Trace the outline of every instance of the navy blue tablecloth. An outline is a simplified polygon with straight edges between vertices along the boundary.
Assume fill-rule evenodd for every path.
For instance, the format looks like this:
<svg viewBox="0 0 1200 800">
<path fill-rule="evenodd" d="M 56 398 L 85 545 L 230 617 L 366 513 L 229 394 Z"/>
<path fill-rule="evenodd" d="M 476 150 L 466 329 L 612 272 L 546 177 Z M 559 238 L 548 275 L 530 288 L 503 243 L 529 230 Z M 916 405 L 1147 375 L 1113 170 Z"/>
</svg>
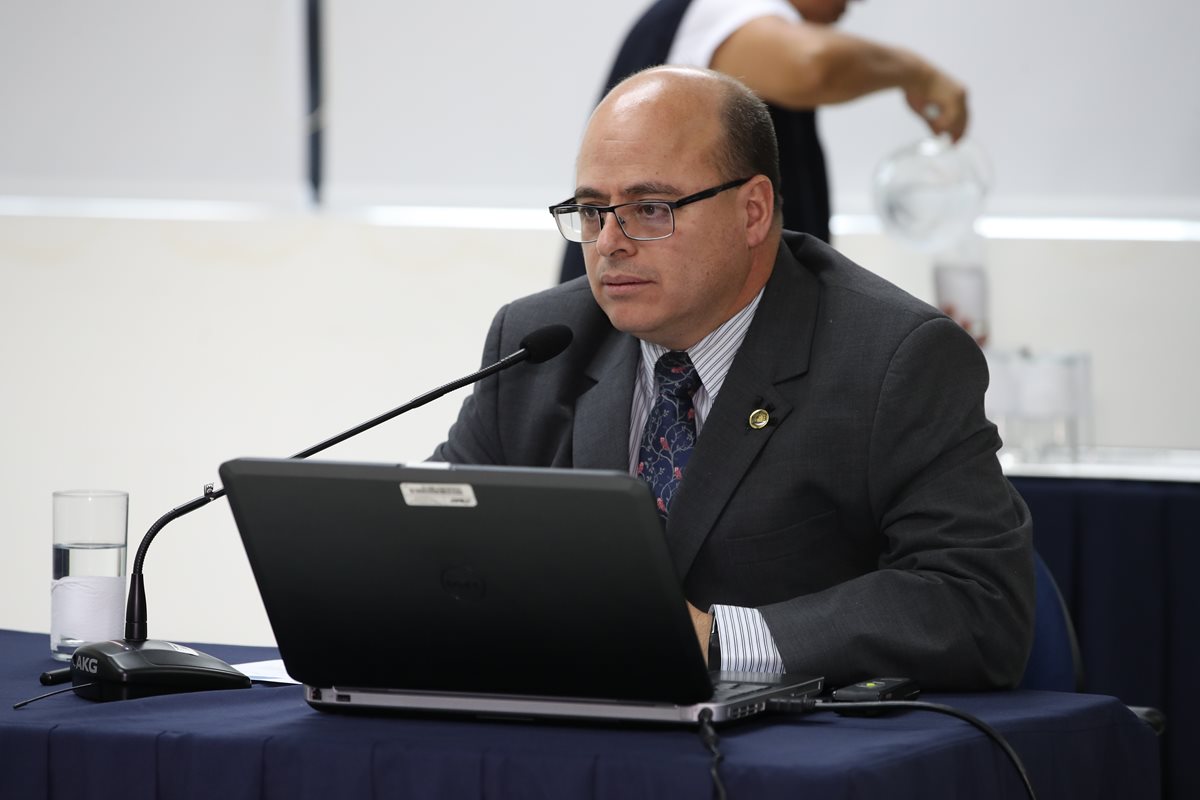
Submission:
<svg viewBox="0 0 1200 800">
<path fill-rule="evenodd" d="M 1178 799 L 1200 798 L 1200 772 L 1195 765 L 1195 755 L 1200 749 L 1200 696 L 1192 688 L 1200 669 L 1200 584 L 1195 575 L 1200 563 L 1200 485 L 1189 483 L 1116 480 L 1012 477 L 1012 481 L 1032 509 L 1035 546 L 1054 575 L 1076 625 L 1083 665 L 1085 691 L 1116 696 L 1128 704 L 1155 707 L 1165 712 L 1168 727 L 1163 738 L 1165 796 Z"/>
<path fill-rule="evenodd" d="M 59 665 L 49 659 L 47 635 L 0 630 L 0 798 L 92 798 L 96 800 L 312 798 L 471 797 L 621 798 L 710 797 L 709 757 L 695 732 L 689 729 L 396 716 L 345 716 L 311 710 L 297 686 L 274 686 L 96 704 L 67 693 L 13 711 L 11 704 L 44 691 L 37 681 L 39 672 Z M 720 729 L 722 776 L 731 798 L 889 798 L 971 797 L 986 800 L 1025 796 L 1013 768 L 989 739 L 962 721 L 936 714 L 913 712 L 870 718 L 853 718 L 824 713 L 802 716 L 770 716 Z M 1155 797 L 1159 790 L 1158 744 L 1152 732 L 1117 700 L 1101 695 L 1022 692 L 928 696 L 975 714 L 999 730 L 1022 756 L 1041 799 Z M 272 649 L 195 645 L 233 663 L 275 657 Z"/>
</svg>

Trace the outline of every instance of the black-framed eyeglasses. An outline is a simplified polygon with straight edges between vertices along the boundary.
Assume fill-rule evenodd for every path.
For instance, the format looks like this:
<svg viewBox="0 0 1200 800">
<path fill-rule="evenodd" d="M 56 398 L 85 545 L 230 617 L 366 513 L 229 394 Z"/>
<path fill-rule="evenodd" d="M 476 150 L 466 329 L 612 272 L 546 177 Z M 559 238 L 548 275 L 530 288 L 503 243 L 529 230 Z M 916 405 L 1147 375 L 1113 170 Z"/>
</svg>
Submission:
<svg viewBox="0 0 1200 800">
<path fill-rule="evenodd" d="M 674 210 L 747 183 L 751 178 L 747 177 L 718 185 L 687 196 L 675 201 L 637 201 L 610 206 L 583 205 L 567 201 L 548 208 L 555 220 L 560 232 L 569 242 L 588 243 L 597 241 L 608 213 L 612 212 L 625 236 L 636 241 L 651 241 L 670 237 L 675 231 Z"/>
</svg>

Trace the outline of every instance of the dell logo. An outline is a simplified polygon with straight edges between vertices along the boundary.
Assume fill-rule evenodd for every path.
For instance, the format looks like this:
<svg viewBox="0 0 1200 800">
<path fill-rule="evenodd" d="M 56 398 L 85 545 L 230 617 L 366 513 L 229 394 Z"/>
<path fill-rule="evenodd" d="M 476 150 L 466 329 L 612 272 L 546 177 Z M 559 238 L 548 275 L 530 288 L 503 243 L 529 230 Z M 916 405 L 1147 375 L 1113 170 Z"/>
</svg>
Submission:
<svg viewBox="0 0 1200 800">
<path fill-rule="evenodd" d="M 97 659 L 93 657 L 75 656 L 72 661 L 72 666 L 76 669 L 87 672 L 92 674 L 96 674 L 98 670 L 98 663 Z"/>
<path fill-rule="evenodd" d="M 458 600 L 479 600 L 484 596 L 486 589 L 485 581 L 468 566 L 460 566 L 446 569 L 441 576 L 442 589 Z"/>
</svg>

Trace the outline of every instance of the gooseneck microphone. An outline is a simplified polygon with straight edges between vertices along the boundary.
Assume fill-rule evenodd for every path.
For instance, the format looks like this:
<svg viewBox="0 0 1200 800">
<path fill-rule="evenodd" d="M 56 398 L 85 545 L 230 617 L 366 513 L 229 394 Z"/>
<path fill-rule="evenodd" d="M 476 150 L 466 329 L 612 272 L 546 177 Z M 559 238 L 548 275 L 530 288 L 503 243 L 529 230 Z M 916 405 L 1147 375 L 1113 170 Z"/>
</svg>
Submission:
<svg viewBox="0 0 1200 800">
<path fill-rule="evenodd" d="M 249 687 L 249 679 L 220 660 L 192 649 L 162 641 L 147 639 L 147 607 L 142 569 L 145 557 L 151 542 L 165 525 L 223 496 L 226 490 L 207 484 L 202 495 L 165 513 L 146 532 L 137 551 L 131 573 L 124 639 L 84 644 L 77 648 L 72 658 L 71 678 L 77 694 L 91 700 L 105 701 L 179 692 Z M 393 418 L 430 402 L 446 394 L 525 361 L 541 363 L 557 356 L 569 346 L 574 334 L 569 327 L 557 323 L 534 330 L 520 341 L 519 349 L 489 366 L 417 397 L 407 403 L 291 456 L 295 459 L 305 459 Z"/>
</svg>

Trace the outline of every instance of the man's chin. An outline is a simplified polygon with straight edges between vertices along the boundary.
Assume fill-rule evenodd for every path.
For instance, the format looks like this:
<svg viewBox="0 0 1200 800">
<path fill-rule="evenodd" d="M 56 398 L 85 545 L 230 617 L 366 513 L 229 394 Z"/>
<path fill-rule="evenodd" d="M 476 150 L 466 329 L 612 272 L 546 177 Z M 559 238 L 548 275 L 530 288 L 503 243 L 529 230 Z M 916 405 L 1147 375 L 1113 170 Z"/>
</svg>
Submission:
<svg viewBox="0 0 1200 800">
<path fill-rule="evenodd" d="M 620 332 L 632 335 L 640 339 L 645 339 L 652 334 L 654 327 L 643 315 L 630 313 L 631 309 L 621 307 L 621 304 L 601 303 L 601 306 L 613 327 Z"/>
</svg>

